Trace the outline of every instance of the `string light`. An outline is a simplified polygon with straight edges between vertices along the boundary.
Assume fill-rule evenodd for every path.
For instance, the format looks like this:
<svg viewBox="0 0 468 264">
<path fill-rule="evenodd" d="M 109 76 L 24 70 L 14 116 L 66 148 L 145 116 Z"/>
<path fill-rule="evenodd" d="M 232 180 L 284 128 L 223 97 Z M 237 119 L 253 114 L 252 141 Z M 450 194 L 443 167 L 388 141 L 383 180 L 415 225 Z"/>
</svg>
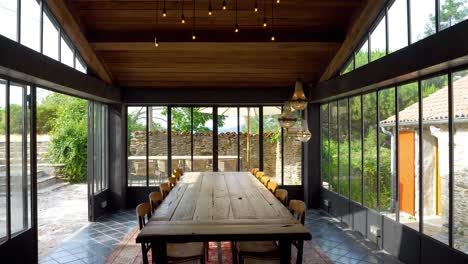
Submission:
<svg viewBox="0 0 468 264">
<path fill-rule="evenodd" d="M 184 8 L 184 0 L 182 2 L 182 8 L 181 23 L 184 24 L 185 23 Z"/>
<path fill-rule="evenodd" d="M 159 45 L 157 37 L 158 23 L 158 19 L 159 15 L 158 17 L 159 4 L 159 0 L 156 0 L 156 19 L 155 23 L 156 21 L 155 29 L 156 33 L 155 31 L 154 46 L 156 47 L 160 46 Z"/>
<path fill-rule="evenodd" d="M 195 35 L 196 29 L 195 31 L 196 25 L 196 19 L 195 8 L 196 4 L 195 0 L 193 0 L 193 27 L 192 36 L 192 40 L 196 40 L 196 33 Z"/>
<path fill-rule="evenodd" d="M 236 10 L 235 15 L 236 13 L 236 19 L 235 28 L 234 32 L 237 33 L 239 32 L 238 19 L 238 0 L 236 0 Z"/>
<path fill-rule="evenodd" d="M 276 3 L 279 4 L 280 2 L 280 0 L 276 0 Z"/>
<path fill-rule="evenodd" d="M 165 2 L 166 4 L 166 0 L 164 0 L 163 3 L 163 9 L 162 16 L 165 17 L 166 17 L 167 13 L 166 6 Z"/>
<path fill-rule="evenodd" d="M 263 23 L 263 27 L 266 28 L 267 26 L 266 10 L 266 0 L 264 0 L 264 5 L 263 10 L 264 16 Z"/>
<path fill-rule="evenodd" d="M 274 0 L 272 0 L 271 18 L 271 30 L 272 32 L 271 41 L 275 41 L 275 37 L 274 24 Z M 280 0 L 277 0 L 277 4 L 279 1 Z"/>
<path fill-rule="evenodd" d="M 258 12 L 258 4 L 257 0 L 255 2 L 254 8 L 254 12 Z"/>
<path fill-rule="evenodd" d="M 225 10 L 226 10 L 226 2 L 227 1 L 223 0 L 222 5 L 222 9 Z"/>
<path fill-rule="evenodd" d="M 211 0 L 209 2 L 208 15 L 210 15 L 211 17 L 212 13 L 212 7 Z"/>
</svg>

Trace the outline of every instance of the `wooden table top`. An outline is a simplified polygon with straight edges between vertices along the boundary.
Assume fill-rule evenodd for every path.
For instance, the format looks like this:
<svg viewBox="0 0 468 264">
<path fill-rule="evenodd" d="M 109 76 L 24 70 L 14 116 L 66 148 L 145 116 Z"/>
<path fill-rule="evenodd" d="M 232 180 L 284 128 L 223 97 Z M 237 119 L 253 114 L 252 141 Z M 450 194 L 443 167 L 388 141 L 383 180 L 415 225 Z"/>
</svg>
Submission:
<svg viewBox="0 0 468 264">
<path fill-rule="evenodd" d="M 309 231 L 289 213 L 288 209 L 281 203 L 254 177 L 248 172 L 193 172 L 184 174 L 180 181 L 158 208 L 148 224 L 141 230 L 137 238 L 137 243 L 156 241 L 182 242 L 197 241 L 222 241 L 245 240 L 307 240 L 311 239 Z"/>
</svg>

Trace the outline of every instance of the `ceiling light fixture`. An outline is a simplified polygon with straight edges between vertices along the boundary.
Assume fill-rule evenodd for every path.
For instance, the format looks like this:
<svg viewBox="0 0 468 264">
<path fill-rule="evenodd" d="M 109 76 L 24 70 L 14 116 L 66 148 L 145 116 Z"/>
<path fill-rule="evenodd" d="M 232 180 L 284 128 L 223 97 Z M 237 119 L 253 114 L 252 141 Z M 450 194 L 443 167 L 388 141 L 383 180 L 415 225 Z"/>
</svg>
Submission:
<svg viewBox="0 0 468 264">
<path fill-rule="evenodd" d="M 266 10 L 266 0 L 264 0 L 264 6 L 263 10 L 264 16 L 263 23 L 263 27 L 266 28 L 267 26 Z"/>
<path fill-rule="evenodd" d="M 181 23 L 184 24 L 185 23 L 184 8 L 184 0 L 182 0 L 182 8 Z"/>
<path fill-rule="evenodd" d="M 208 15 L 210 15 L 211 17 L 212 13 L 212 7 L 211 0 L 209 0 Z"/>
<path fill-rule="evenodd" d="M 158 47 L 159 45 L 157 37 L 158 27 L 158 19 L 159 15 L 158 17 L 159 4 L 159 0 L 156 0 L 156 19 L 155 23 L 156 21 L 155 28 L 155 34 L 154 43 L 155 47 Z"/>
<path fill-rule="evenodd" d="M 254 12 L 258 12 L 258 1 L 256 0 L 255 3 L 254 8 Z"/>
<path fill-rule="evenodd" d="M 274 22 L 274 0 L 272 0 L 271 18 L 271 29 L 272 33 L 271 34 L 271 41 L 275 41 L 275 37 Z"/>
<path fill-rule="evenodd" d="M 276 3 L 279 4 L 280 2 L 280 0 L 276 0 Z"/>
<path fill-rule="evenodd" d="M 165 17 L 166 17 L 167 13 L 166 6 L 165 2 L 166 4 L 166 0 L 164 0 L 163 3 L 163 9 L 162 16 Z"/>
<path fill-rule="evenodd" d="M 222 5 L 222 10 L 226 10 L 226 0 L 223 0 Z"/>
<path fill-rule="evenodd" d="M 298 78 L 295 83 L 295 90 L 293 95 L 291 99 L 291 105 L 294 110 L 299 110 L 301 111 L 306 109 L 308 101 L 304 93 L 302 80 L 299 78 Z"/>
</svg>

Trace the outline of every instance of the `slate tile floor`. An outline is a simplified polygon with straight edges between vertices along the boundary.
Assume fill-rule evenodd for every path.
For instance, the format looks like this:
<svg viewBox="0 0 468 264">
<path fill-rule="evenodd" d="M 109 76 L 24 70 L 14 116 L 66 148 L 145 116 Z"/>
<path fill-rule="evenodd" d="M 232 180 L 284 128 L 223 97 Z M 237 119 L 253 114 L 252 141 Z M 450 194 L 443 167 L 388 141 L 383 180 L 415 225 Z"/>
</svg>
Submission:
<svg viewBox="0 0 468 264">
<path fill-rule="evenodd" d="M 64 242 L 61 246 L 39 261 L 42 264 L 57 264 L 94 263 L 99 264 L 104 263 L 117 244 L 126 237 L 129 232 L 137 225 L 133 209 L 115 213 L 98 220 L 81 230 L 70 239 Z M 376 245 L 366 240 L 358 233 L 350 230 L 322 211 L 318 210 L 308 210 L 305 224 L 312 234 L 312 240 L 333 262 L 341 264 L 398 264 L 402 263 L 395 258 L 378 249 Z M 305 248 L 304 255 L 309 254 Z"/>
<path fill-rule="evenodd" d="M 83 228 L 68 240 L 63 242 L 58 248 L 39 260 L 39 264 L 60 264 L 64 263 L 77 264 L 89 264 L 94 263 L 99 264 L 104 263 L 106 259 L 111 253 L 115 246 L 123 239 L 127 236 L 127 234 L 137 226 L 134 210 L 116 212 L 111 215 L 103 217 Z"/>
<path fill-rule="evenodd" d="M 367 240 L 357 232 L 349 229 L 338 221 L 322 211 L 318 210 L 307 210 L 305 225 L 312 233 L 312 240 L 330 259 L 336 263 L 343 264 L 398 264 L 402 263 L 394 257 L 387 254 L 385 252 L 378 249 L 377 245 Z"/>
</svg>

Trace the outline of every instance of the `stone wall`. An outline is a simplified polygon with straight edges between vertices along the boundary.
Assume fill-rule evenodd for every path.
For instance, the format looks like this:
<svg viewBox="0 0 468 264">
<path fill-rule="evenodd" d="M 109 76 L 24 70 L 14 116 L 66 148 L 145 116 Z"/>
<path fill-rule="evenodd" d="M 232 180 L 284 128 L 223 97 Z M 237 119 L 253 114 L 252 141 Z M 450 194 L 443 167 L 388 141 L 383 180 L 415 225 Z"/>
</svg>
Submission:
<svg viewBox="0 0 468 264">
<path fill-rule="evenodd" d="M 237 132 L 227 132 L 218 134 L 218 145 L 219 167 L 220 171 L 237 171 Z M 284 162 L 285 183 L 292 184 L 301 184 L 301 148 L 290 138 L 285 137 Z M 279 176 L 275 180 L 280 182 L 281 170 L 281 144 L 273 139 L 274 134 L 269 133 L 265 133 L 263 138 L 264 150 L 264 170 L 266 175 L 273 177 Z M 187 172 L 192 168 L 190 159 L 191 149 L 191 137 L 190 132 L 172 132 L 172 154 L 173 158 L 172 163 L 172 167 L 184 167 Z M 194 142 L 194 162 L 193 166 L 194 171 L 212 171 L 212 159 L 201 159 L 202 156 L 212 156 L 212 132 L 204 132 L 202 133 L 194 133 L 193 138 Z M 250 163 L 247 159 L 247 134 L 241 132 L 240 137 L 240 171 L 250 171 L 251 167 L 259 167 L 259 134 L 250 134 Z M 149 138 L 149 150 L 150 156 L 167 156 L 167 133 L 164 131 L 150 131 L 148 136 Z M 145 131 L 136 131 L 132 133 L 129 151 L 129 156 L 146 156 L 146 138 Z M 165 165 L 162 160 L 150 165 L 150 170 L 154 169 L 160 172 L 165 172 Z M 174 156 L 189 156 L 185 159 L 174 159 Z M 136 168 L 130 168 L 130 172 L 136 173 Z M 235 158 L 225 156 L 236 156 Z M 195 158 L 200 155 L 199 159 Z"/>
</svg>

